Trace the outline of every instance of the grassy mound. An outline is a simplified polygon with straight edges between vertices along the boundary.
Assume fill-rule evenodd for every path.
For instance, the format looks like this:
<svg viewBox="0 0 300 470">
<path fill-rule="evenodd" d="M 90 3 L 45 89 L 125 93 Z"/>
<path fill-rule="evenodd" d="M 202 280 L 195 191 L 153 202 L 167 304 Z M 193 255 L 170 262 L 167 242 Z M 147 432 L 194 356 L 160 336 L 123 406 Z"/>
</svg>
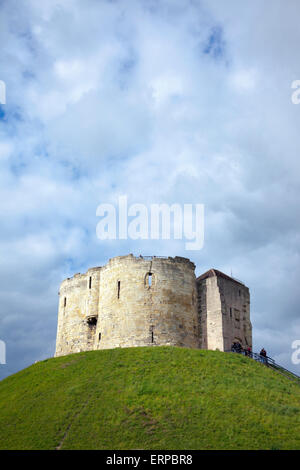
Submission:
<svg viewBox="0 0 300 470">
<path fill-rule="evenodd" d="M 170 347 L 118 349 L 86 352 L 42 361 L 0 382 L 0 449 L 190 449 L 300 449 L 300 386 L 264 366 L 238 354 Z"/>
</svg>

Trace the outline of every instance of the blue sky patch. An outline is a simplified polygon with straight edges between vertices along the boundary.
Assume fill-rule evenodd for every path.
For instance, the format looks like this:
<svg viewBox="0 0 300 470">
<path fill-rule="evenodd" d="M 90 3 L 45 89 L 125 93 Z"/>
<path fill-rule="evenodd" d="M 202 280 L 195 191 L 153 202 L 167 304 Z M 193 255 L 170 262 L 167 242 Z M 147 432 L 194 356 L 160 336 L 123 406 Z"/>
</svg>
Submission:
<svg viewBox="0 0 300 470">
<path fill-rule="evenodd" d="M 207 54 L 212 56 L 213 58 L 218 59 L 224 56 L 225 50 L 225 43 L 223 35 L 223 29 L 219 26 L 217 26 L 213 28 L 212 29 L 209 36 L 203 49 L 204 54 Z"/>
</svg>

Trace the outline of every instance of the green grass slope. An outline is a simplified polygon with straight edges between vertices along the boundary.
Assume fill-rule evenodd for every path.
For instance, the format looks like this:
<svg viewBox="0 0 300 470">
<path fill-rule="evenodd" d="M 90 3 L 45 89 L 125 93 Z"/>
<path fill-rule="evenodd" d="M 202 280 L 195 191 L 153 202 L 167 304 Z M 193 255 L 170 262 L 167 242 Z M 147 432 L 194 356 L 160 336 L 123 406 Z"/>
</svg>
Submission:
<svg viewBox="0 0 300 470">
<path fill-rule="evenodd" d="M 190 449 L 300 449 L 300 386 L 261 364 L 237 354 L 169 347 L 151 347 L 93 351 L 45 360 L 7 378 L 0 382 L 0 449 Z"/>
</svg>

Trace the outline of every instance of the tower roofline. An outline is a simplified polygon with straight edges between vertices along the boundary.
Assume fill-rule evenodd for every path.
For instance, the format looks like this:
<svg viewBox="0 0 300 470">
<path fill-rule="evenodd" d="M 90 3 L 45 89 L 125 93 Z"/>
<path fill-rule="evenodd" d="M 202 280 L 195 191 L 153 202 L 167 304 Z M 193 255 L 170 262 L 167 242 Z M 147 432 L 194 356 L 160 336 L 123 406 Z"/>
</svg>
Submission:
<svg viewBox="0 0 300 470">
<path fill-rule="evenodd" d="M 216 276 L 217 277 L 221 277 L 232 281 L 243 286 L 245 286 L 245 284 L 239 280 L 236 279 L 216 269 L 212 268 L 211 269 L 207 271 L 198 277 L 197 278 L 196 280 L 199 281 L 212 277 Z"/>
</svg>

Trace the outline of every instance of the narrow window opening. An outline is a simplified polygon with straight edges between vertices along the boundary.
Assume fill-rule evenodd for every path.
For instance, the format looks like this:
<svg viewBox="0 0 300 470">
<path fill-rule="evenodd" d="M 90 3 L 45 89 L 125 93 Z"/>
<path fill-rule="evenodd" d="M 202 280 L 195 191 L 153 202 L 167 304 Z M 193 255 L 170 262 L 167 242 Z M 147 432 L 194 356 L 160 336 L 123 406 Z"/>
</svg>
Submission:
<svg viewBox="0 0 300 470">
<path fill-rule="evenodd" d="M 147 289 L 151 289 L 149 288 L 154 287 L 156 281 L 155 279 L 155 275 L 151 272 L 147 272 L 144 279 L 144 284 Z"/>
<path fill-rule="evenodd" d="M 230 317 L 232 317 L 232 308 L 230 306 Z"/>
<path fill-rule="evenodd" d="M 119 300 L 120 296 L 120 281 L 118 281 L 118 294 L 117 295 Z"/>
<path fill-rule="evenodd" d="M 151 324 L 150 329 L 151 342 L 153 345 L 154 341 L 154 326 L 152 325 Z"/>
<path fill-rule="evenodd" d="M 101 333 L 100 331 L 99 335 L 98 339 L 99 337 L 99 343 L 101 339 Z"/>
<path fill-rule="evenodd" d="M 91 289 L 92 281 L 92 277 L 89 277 L 89 289 Z"/>
<path fill-rule="evenodd" d="M 239 289 L 239 296 L 241 296 L 241 291 Z"/>
<path fill-rule="evenodd" d="M 66 307 L 66 297 L 64 297 L 64 307 Z"/>
</svg>

